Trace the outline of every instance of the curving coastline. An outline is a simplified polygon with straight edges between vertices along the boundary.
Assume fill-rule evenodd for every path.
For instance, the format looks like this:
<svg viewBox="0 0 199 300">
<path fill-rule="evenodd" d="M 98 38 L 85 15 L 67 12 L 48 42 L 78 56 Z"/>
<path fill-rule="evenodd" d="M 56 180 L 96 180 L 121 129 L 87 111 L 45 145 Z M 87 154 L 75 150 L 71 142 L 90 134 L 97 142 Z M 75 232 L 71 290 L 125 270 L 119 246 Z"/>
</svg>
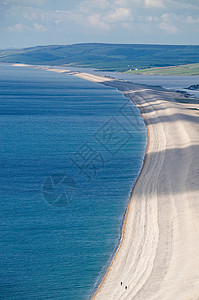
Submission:
<svg viewBox="0 0 199 300">
<path fill-rule="evenodd" d="M 189 106 L 177 103 L 173 99 L 178 97 L 176 93 L 167 91 L 163 89 L 116 80 L 84 73 L 75 73 L 68 70 L 53 69 L 45 67 L 40 67 L 48 71 L 63 72 L 88 80 L 102 83 L 117 88 L 133 101 L 140 110 L 147 124 L 149 141 L 144 165 L 132 192 L 123 226 L 121 243 L 103 280 L 92 299 L 103 300 L 111 299 L 115 300 L 150 299 L 157 300 L 161 299 L 179 300 L 198 299 L 199 293 L 199 261 L 198 257 L 199 239 L 199 141 L 199 114 L 193 107 L 198 108 L 197 104 Z"/>
<path fill-rule="evenodd" d="M 178 97 L 176 93 L 159 88 L 142 85 L 136 85 L 125 81 L 98 79 L 94 75 L 93 80 L 117 88 L 133 101 L 140 110 L 145 120 L 148 130 L 149 143 L 143 168 L 135 185 L 129 203 L 123 227 L 121 243 L 103 280 L 92 299 L 101 300 L 112 299 L 116 300 L 149 299 L 174 299 L 178 300 L 193 299 L 198 299 L 199 291 L 199 262 L 197 252 L 199 245 L 199 200 L 199 156 L 199 114 L 191 107 L 175 102 L 174 98 Z M 82 78 L 90 80 L 92 75 L 87 76 L 78 74 Z M 194 108 L 198 108 L 198 104 L 194 104 Z"/>
<path fill-rule="evenodd" d="M 149 143 L 144 165 L 133 191 L 129 204 L 128 210 L 123 228 L 123 235 L 122 242 L 115 257 L 95 295 L 92 299 L 179 299 L 197 299 L 199 294 L 199 261 L 197 255 L 197 251 L 199 244 L 199 234 L 197 230 L 199 223 L 198 217 L 199 207 L 198 203 L 199 195 L 198 170 L 199 160 L 198 156 L 199 150 L 199 117 L 195 111 L 189 110 L 182 105 L 174 102 L 173 98 L 177 97 L 175 93 L 158 88 L 143 86 L 122 82 L 114 82 L 113 86 L 117 85 L 121 91 L 134 102 L 141 111 L 148 128 Z"/>
</svg>

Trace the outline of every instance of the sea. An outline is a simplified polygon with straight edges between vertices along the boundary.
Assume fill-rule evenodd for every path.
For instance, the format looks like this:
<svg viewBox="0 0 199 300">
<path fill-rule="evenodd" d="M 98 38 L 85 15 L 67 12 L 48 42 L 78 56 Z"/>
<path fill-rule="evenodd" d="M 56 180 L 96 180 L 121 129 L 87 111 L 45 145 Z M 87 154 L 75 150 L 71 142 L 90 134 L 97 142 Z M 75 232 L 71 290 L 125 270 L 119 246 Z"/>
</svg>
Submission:
<svg viewBox="0 0 199 300">
<path fill-rule="evenodd" d="M 105 273 L 117 248 L 121 238 L 121 229 L 131 192 L 142 166 L 147 142 L 147 130 L 139 111 L 123 94 L 115 89 L 68 75 L 8 65 L 0 65 L 0 199 L 1 203 L 0 216 L 0 299 L 27 300 L 35 299 L 78 300 L 88 299 L 92 296 Z"/>
</svg>

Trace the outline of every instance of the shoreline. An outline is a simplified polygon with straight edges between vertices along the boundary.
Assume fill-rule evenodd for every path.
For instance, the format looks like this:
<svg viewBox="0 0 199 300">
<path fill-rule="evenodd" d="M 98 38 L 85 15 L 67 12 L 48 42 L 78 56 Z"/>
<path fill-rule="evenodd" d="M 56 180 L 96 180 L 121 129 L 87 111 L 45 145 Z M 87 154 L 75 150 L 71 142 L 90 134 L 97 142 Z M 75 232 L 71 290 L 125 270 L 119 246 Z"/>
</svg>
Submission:
<svg viewBox="0 0 199 300">
<path fill-rule="evenodd" d="M 130 196 L 128 204 L 126 211 L 124 215 L 123 222 L 121 226 L 121 236 L 119 244 L 115 253 L 113 256 L 113 258 L 100 283 L 95 292 L 91 298 L 88 299 L 93 300 L 94 300 L 98 293 L 102 287 L 104 283 L 117 256 L 122 246 L 124 239 L 125 232 L 127 220 L 128 218 L 130 206 L 130 203 L 132 200 L 133 195 L 135 187 L 140 177 L 145 164 L 146 159 L 149 145 L 150 142 L 148 132 L 148 128 L 145 120 L 143 116 L 144 121 L 147 128 L 147 140 L 146 151 L 143 160 L 141 169 L 136 180 L 132 189 L 130 193 Z"/>
<path fill-rule="evenodd" d="M 113 272 L 118 272 L 119 277 L 122 278 L 120 275 L 117 264 L 119 264 L 120 263 L 114 261 L 117 260 L 121 260 L 121 256 L 123 256 L 123 253 L 118 259 L 119 251 L 123 252 L 122 251 L 123 243 L 125 238 L 127 223 L 129 220 L 130 215 L 129 217 L 130 206 L 133 206 L 132 201 L 133 202 L 134 193 L 136 189 L 138 184 L 140 184 L 140 180 L 142 180 L 142 175 L 145 176 L 146 178 L 146 173 L 143 175 L 143 171 L 146 165 L 146 161 L 149 165 L 150 163 L 150 155 L 149 151 L 150 145 L 150 134 L 154 135 L 150 128 L 150 121 L 149 123 L 147 116 L 146 118 L 145 108 L 140 107 L 138 103 L 136 104 L 133 100 L 131 96 L 129 98 L 133 101 L 136 106 L 140 109 L 148 130 L 148 142 L 146 154 L 144 163 L 141 171 L 132 192 L 128 207 L 128 213 L 125 218 L 125 222 L 123 226 L 124 230 L 123 231 L 123 238 L 119 248 L 103 280 L 98 289 L 92 298 L 92 300 L 97 299 L 107 299 L 108 296 L 110 300 L 111 299 L 185 299 L 183 295 L 181 295 L 183 289 L 180 284 L 176 288 L 177 292 L 176 290 L 175 292 L 171 291 L 171 296 L 165 295 L 165 292 L 161 292 L 161 296 L 156 296 L 157 291 L 158 293 L 158 287 L 154 292 L 153 297 L 151 297 L 150 292 L 151 286 L 153 291 L 153 284 L 156 285 L 158 281 L 157 278 L 151 282 L 152 286 L 148 285 L 146 289 L 143 288 L 147 285 L 147 281 L 151 280 L 150 279 L 150 276 L 148 276 L 142 287 L 137 292 L 134 287 L 130 292 L 131 292 L 131 294 L 127 293 L 127 295 L 125 295 L 125 291 L 118 291 L 119 287 L 118 288 L 117 286 L 115 292 L 112 292 L 112 289 L 109 288 L 108 283 L 105 288 L 104 286 L 108 280 L 111 282 L 111 278 L 109 277 L 113 276 Z M 190 112 L 186 111 L 186 106 L 182 104 L 179 105 L 174 102 L 172 102 L 172 97 L 175 97 L 175 93 L 166 91 L 167 94 L 171 96 L 170 100 L 172 105 L 176 106 L 178 110 L 178 106 L 186 112 L 188 116 L 192 114 L 194 118 L 195 117 L 194 112 L 188 113 Z M 188 296 L 186 297 L 191 297 L 195 296 L 199 294 L 199 290 L 197 287 L 194 291 L 194 288 L 193 291 L 189 291 Z M 156 230 L 157 238 L 156 242 L 158 243 L 159 238 L 160 240 L 159 233 L 159 228 L 157 228 L 161 226 L 157 226 Z M 113 289 L 115 283 L 119 285 L 119 279 L 118 277 L 118 283 L 112 279 L 112 283 L 111 285 Z M 194 265 L 194 259 L 192 258 L 191 257 L 189 264 L 190 265 Z M 157 247 L 154 252 L 154 256 L 153 259 L 155 262 L 155 257 L 157 254 L 157 250 L 158 246 Z M 196 280 L 195 286 L 197 286 L 199 281 L 199 277 L 198 276 Z M 165 89 L 160 89 L 160 94 L 165 93 Z M 197 142 L 197 147 L 199 144 L 199 139 L 195 137 L 194 135 L 194 139 L 196 138 Z M 197 190 L 196 196 L 195 194 L 195 199 L 197 198 L 199 194 Z M 114 263 L 116 264 L 116 266 L 113 271 L 112 270 Z M 126 245 L 126 248 L 128 248 L 127 253 L 131 247 Z M 161 265 L 162 268 L 166 267 L 166 265 Z M 166 285 L 166 289 L 168 289 L 168 282 Z M 154 268 L 154 266 L 152 266 L 151 273 Z M 172 252 L 171 250 L 170 256 L 172 257 Z M 175 163 L 174 166 L 170 168 L 172 169 L 175 167 Z M 140 298 L 139 294 L 143 295 Z M 181 272 L 180 268 L 179 270 L 179 274 Z M 187 277 L 187 279 L 187 284 L 189 281 Z M 152 86 L 152 90 L 154 91 L 154 89 Z M 152 138 L 152 142 L 156 142 L 153 140 Z M 187 222 L 190 222 L 189 218 Z M 196 261 L 197 257 L 195 257 L 195 261 Z M 197 185 L 196 184 L 198 190 L 198 184 Z M 145 250 L 147 251 L 147 246 Z M 122 257 L 124 261 L 126 260 Z M 124 274 L 126 273 L 123 270 Z M 146 95 L 147 97 L 147 93 L 146 91 Z M 119 296 L 118 292 L 120 292 Z M 170 230 L 173 231 L 174 229 Z M 110 274 L 111 272 L 112 271 L 112 274 Z M 160 171 L 162 171 L 161 168 Z M 147 255 L 147 253 L 144 254 Z M 122 266 L 121 269 L 123 269 Z M 161 274 L 160 271 L 159 274 Z M 141 97 L 143 96 L 142 94 Z M 165 142 L 166 144 L 166 139 Z M 178 153 L 178 148 L 177 151 Z M 196 150 L 195 153 L 196 155 Z M 187 245 L 188 247 L 188 242 Z M 194 247 L 189 247 L 192 248 Z M 192 277 L 191 275 L 190 278 Z M 169 285 L 171 284 L 170 282 Z"/>
<path fill-rule="evenodd" d="M 199 263 L 197 252 L 199 245 L 199 223 L 198 219 L 199 211 L 199 206 L 198 202 L 199 196 L 198 172 L 199 160 L 198 156 L 199 150 L 199 114 L 182 103 L 176 103 L 173 99 L 178 95 L 174 92 L 151 86 L 141 85 L 94 75 L 44 67 L 36 67 L 43 70 L 69 74 L 91 81 L 101 83 L 116 88 L 133 101 L 134 105 L 138 107 L 146 124 L 148 133 L 147 147 L 141 171 L 133 187 L 124 220 L 120 244 L 103 279 L 91 299 L 102 300 L 111 299 L 115 300 L 150 299 L 156 300 L 169 299 L 183 300 L 188 299 L 197 299 L 199 292 Z"/>
<path fill-rule="evenodd" d="M 145 154 L 143 158 L 142 165 L 140 171 L 131 191 L 126 211 L 123 217 L 123 221 L 121 225 L 121 233 L 119 243 L 107 269 L 106 270 L 102 278 L 102 279 L 99 280 L 99 284 L 96 289 L 94 293 L 91 297 L 89 297 L 90 300 L 94 300 L 96 296 L 102 287 L 111 268 L 122 246 L 124 238 L 126 226 L 127 221 L 130 207 L 130 203 L 132 200 L 133 193 L 136 185 L 142 172 L 145 163 L 150 140 L 148 132 L 148 127 L 145 119 L 140 109 L 138 108 L 147 128 L 147 134 L 146 149 Z M 86 73 L 81 73 L 79 74 L 72 74 L 70 75 L 74 76 L 87 80 L 99 83 L 101 83 L 106 86 L 110 86 L 113 87 L 123 94 L 123 95 L 129 99 L 129 101 L 133 102 L 133 105 L 137 107 L 135 103 L 132 100 L 132 99 L 127 96 L 117 87 L 111 85 L 111 81 L 115 81 L 115 78 L 105 77 L 90 74 Z M 108 81 L 110 84 L 104 83 L 104 82 Z M 116 81 L 118 81 L 117 78 Z"/>
<path fill-rule="evenodd" d="M 97 290 L 91 299 L 119 299 L 186 299 L 190 297 L 194 299 L 199 293 L 199 271 L 193 271 L 197 264 L 197 255 L 194 254 L 199 245 L 199 234 L 192 233 L 194 227 L 199 224 L 195 216 L 199 211 L 197 203 L 199 185 L 197 181 L 197 173 L 194 169 L 193 162 L 198 164 L 199 139 L 197 134 L 199 127 L 199 119 L 195 111 L 188 111 L 187 106 L 182 103 L 176 103 L 173 99 L 177 98 L 177 93 L 160 88 L 128 83 L 124 81 L 114 80 L 107 81 L 103 84 L 114 87 L 123 92 L 125 96 L 131 99 L 140 110 L 148 129 L 148 141 L 146 154 L 142 169 L 133 188 L 122 228 L 122 239 L 114 257 L 105 275 Z M 128 290 L 120 289 L 120 282 L 125 279 Z M 181 266 L 187 261 L 185 269 L 182 273 Z M 87 79 L 91 77 L 82 74 L 81 78 Z M 170 179 L 174 173 L 175 183 Z M 93 81 L 98 81 L 97 77 L 93 75 Z M 142 189 L 146 189 L 147 194 L 143 193 Z M 182 157 L 179 158 L 179 152 L 182 152 Z M 136 212 L 135 203 L 139 207 Z M 156 173 L 156 179 L 151 180 Z M 152 186 L 147 190 L 146 185 Z M 144 211 L 145 217 L 141 218 Z M 130 252 L 133 257 L 128 257 Z M 191 256 L 187 255 L 191 252 Z"/>
</svg>

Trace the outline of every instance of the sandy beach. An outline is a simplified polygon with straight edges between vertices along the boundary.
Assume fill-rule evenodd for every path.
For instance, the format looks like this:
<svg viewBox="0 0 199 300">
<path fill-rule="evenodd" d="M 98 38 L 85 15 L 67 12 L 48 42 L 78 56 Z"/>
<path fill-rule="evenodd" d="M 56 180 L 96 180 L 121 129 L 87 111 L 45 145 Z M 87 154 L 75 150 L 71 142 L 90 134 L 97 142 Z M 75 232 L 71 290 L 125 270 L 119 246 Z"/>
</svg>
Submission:
<svg viewBox="0 0 199 300">
<path fill-rule="evenodd" d="M 148 128 L 148 146 L 144 164 L 141 172 L 131 195 L 123 227 L 121 244 L 101 284 L 92 299 L 99 300 L 130 300 L 134 299 L 147 300 L 151 299 L 156 300 L 188 300 L 199 299 L 199 112 L 192 108 L 198 108 L 197 104 L 184 105 L 173 100 L 180 97 L 177 93 L 158 88 L 126 82 L 89 74 L 72 72 L 68 70 L 61 71 L 90 81 L 99 82 L 117 88 L 124 93 L 126 97 L 130 98 L 140 110 Z M 43 68 L 49 71 L 56 71 L 55 69 Z"/>
<path fill-rule="evenodd" d="M 149 142 L 144 165 L 131 196 L 123 228 L 123 235 L 121 244 L 100 286 L 92 299 L 100 300 L 115 299 L 148 299 L 173 299 L 178 300 L 199 299 L 199 201 L 199 116 L 198 111 L 186 108 L 195 108 L 199 106 L 193 104 L 189 106 L 174 102 L 174 98 L 180 98 L 176 93 L 157 88 L 116 81 L 110 79 L 104 84 L 118 88 L 138 106 L 147 124 Z M 90 79 L 91 75 L 82 74 L 81 78 Z M 92 81 L 98 81 L 96 77 Z"/>
</svg>

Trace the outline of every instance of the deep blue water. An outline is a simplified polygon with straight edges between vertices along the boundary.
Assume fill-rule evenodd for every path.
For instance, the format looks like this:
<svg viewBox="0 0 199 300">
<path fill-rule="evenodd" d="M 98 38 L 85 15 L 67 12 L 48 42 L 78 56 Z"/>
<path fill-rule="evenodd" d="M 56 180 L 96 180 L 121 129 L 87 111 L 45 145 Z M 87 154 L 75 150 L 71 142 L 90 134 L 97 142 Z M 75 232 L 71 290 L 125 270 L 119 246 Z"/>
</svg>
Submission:
<svg viewBox="0 0 199 300">
<path fill-rule="evenodd" d="M 103 275 L 119 242 L 122 223 L 131 190 L 140 170 L 144 156 L 147 136 L 146 128 L 137 108 L 133 106 L 131 102 L 115 89 L 66 75 L 36 70 L 0 65 L 0 199 L 1 203 L 0 216 L 0 299 L 65 299 L 69 300 L 88 299 Z"/>
</svg>

